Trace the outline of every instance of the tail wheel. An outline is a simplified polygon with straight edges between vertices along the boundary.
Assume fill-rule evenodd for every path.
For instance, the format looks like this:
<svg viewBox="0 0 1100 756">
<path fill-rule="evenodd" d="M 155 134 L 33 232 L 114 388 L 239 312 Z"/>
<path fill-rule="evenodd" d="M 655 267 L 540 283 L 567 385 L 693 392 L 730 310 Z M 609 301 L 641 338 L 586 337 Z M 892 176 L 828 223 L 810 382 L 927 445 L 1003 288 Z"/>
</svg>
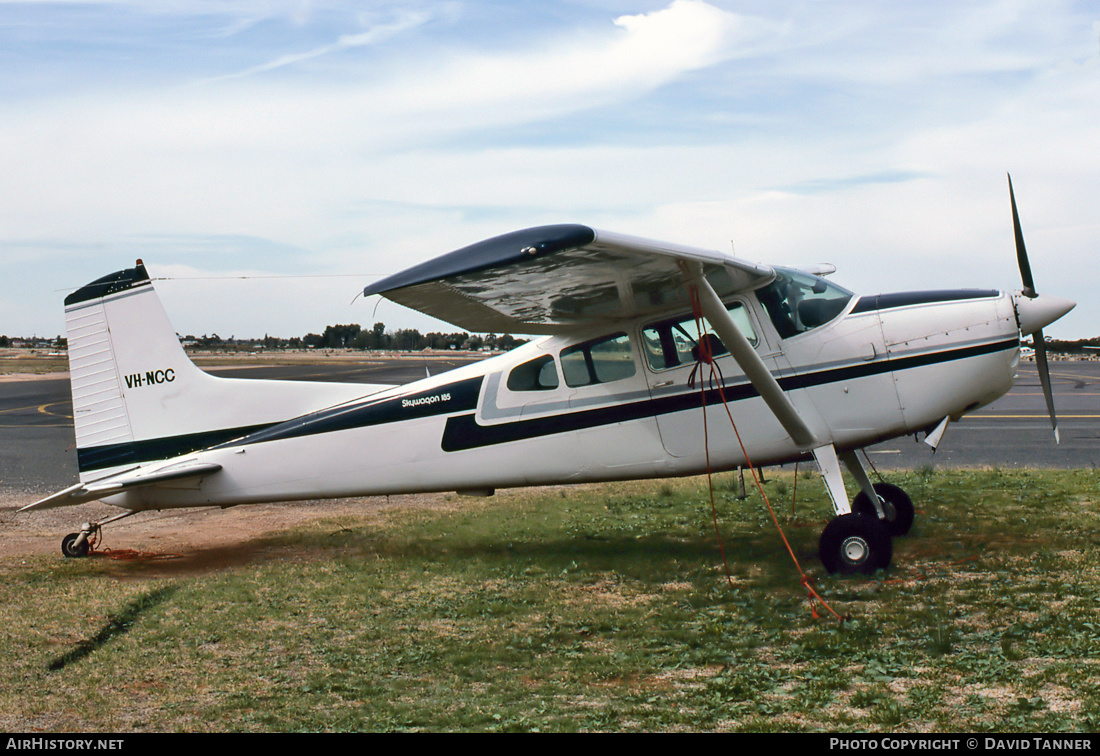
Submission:
<svg viewBox="0 0 1100 756">
<path fill-rule="evenodd" d="M 892 537 L 886 524 L 875 516 L 852 513 L 834 518 L 825 528 L 819 541 L 819 555 L 827 571 L 834 574 L 871 574 L 880 569 L 887 569 L 892 559 Z"/>
<path fill-rule="evenodd" d="M 873 488 L 881 499 L 887 527 L 892 536 L 904 536 L 910 531 L 914 518 L 914 509 L 911 499 L 901 488 L 889 483 L 882 482 L 874 484 Z M 852 505 L 853 512 L 869 516 L 877 519 L 877 511 L 867 494 L 861 491 L 855 498 Z"/>
<path fill-rule="evenodd" d="M 89 539 L 85 534 L 79 533 L 72 533 L 67 535 L 63 538 L 61 546 L 63 555 L 69 558 L 81 558 L 88 555 L 90 548 Z"/>
</svg>

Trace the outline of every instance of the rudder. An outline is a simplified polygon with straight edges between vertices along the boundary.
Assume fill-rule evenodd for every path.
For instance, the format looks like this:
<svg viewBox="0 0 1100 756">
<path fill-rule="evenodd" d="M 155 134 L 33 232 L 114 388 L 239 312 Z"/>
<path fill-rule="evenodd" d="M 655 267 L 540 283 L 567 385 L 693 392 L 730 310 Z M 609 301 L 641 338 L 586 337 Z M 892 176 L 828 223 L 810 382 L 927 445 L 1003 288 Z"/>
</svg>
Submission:
<svg viewBox="0 0 1100 756">
<path fill-rule="evenodd" d="M 360 384 L 221 378 L 203 372 L 188 358 L 161 304 L 141 259 L 134 267 L 108 275 L 78 289 L 65 299 L 73 412 L 80 477 L 84 483 L 138 464 L 180 456 L 232 439 L 265 426 L 373 393 L 387 386 Z"/>
</svg>

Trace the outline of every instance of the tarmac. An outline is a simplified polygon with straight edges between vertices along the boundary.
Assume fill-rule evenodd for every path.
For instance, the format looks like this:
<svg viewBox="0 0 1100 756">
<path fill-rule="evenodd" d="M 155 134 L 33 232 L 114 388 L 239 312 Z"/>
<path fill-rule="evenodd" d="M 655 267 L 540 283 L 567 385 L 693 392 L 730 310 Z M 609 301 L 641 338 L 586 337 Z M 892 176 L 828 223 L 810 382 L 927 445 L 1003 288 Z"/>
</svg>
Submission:
<svg viewBox="0 0 1100 756">
<path fill-rule="evenodd" d="M 1100 462 L 1100 361 L 1056 361 L 1049 364 L 1062 442 L 1056 445 L 1034 363 L 1021 362 L 1017 384 L 1000 400 L 952 424 L 935 454 L 923 441 L 908 436 L 867 448 L 867 457 L 876 469 L 958 468 L 1021 468 L 1092 469 Z M 38 497 L 77 483 L 72 413 L 67 374 L 55 373 L 41 376 L 4 376 L 0 381 L 0 493 Z M 207 369 L 214 374 L 245 377 L 403 384 L 473 360 L 456 356 L 452 359 L 378 358 L 363 363 L 339 360 L 297 365 L 270 365 Z"/>
</svg>

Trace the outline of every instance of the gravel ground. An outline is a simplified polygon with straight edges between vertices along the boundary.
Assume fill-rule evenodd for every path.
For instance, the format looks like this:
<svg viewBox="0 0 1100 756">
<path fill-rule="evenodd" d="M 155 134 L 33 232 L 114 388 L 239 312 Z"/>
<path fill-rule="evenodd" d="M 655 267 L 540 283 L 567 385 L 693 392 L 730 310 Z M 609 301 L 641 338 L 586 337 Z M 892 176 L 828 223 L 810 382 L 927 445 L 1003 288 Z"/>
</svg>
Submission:
<svg viewBox="0 0 1100 756">
<path fill-rule="evenodd" d="M 367 519 L 386 509 L 395 508 L 455 506 L 441 494 L 429 494 L 248 505 L 226 509 L 208 508 L 142 513 L 105 527 L 98 549 L 108 556 L 113 552 L 149 559 L 171 560 L 181 571 L 192 570 L 199 571 L 246 563 L 263 558 L 262 536 L 324 518 L 351 517 Z M 78 530 L 81 523 L 118 514 L 122 510 L 99 503 L 20 513 L 17 509 L 41 497 L 35 494 L 7 494 L 0 494 L 0 541 L 4 546 L 0 561 L 20 561 L 33 556 L 51 555 L 61 559 L 60 542 L 65 534 Z"/>
</svg>

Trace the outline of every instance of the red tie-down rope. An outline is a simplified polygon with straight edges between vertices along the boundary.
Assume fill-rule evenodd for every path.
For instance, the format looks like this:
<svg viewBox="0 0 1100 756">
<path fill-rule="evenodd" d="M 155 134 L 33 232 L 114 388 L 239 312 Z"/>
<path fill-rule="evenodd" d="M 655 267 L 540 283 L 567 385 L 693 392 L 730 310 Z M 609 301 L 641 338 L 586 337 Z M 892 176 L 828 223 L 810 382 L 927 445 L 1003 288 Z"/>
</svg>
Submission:
<svg viewBox="0 0 1100 756">
<path fill-rule="evenodd" d="M 765 492 L 758 474 L 752 463 L 733 417 L 724 393 L 723 379 L 715 361 L 698 297 L 698 290 L 694 286 L 689 290 L 698 341 L 697 363 L 689 379 L 689 384 L 693 383 L 700 366 L 705 363 L 709 366 L 710 373 L 708 379 L 712 386 L 716 385 L 724 408 L 756 487 L 764 502 L 778 533 L 800 577 L 801 584 L 807 592 L 807 597 L 813 617 L 820 618 L 817 609 L 818 604 L 843 623 L 847 618 L 839 615 L 818 593 L 813 586 L 813 580 L 802 568 L 784 532 Z M 733 585 L 718 521 L 709 448 L 709 433 L 706 408 L 706 382 L 699 378 L 708 487 L 713 521 L 728 584 Z"/>
</svg>

